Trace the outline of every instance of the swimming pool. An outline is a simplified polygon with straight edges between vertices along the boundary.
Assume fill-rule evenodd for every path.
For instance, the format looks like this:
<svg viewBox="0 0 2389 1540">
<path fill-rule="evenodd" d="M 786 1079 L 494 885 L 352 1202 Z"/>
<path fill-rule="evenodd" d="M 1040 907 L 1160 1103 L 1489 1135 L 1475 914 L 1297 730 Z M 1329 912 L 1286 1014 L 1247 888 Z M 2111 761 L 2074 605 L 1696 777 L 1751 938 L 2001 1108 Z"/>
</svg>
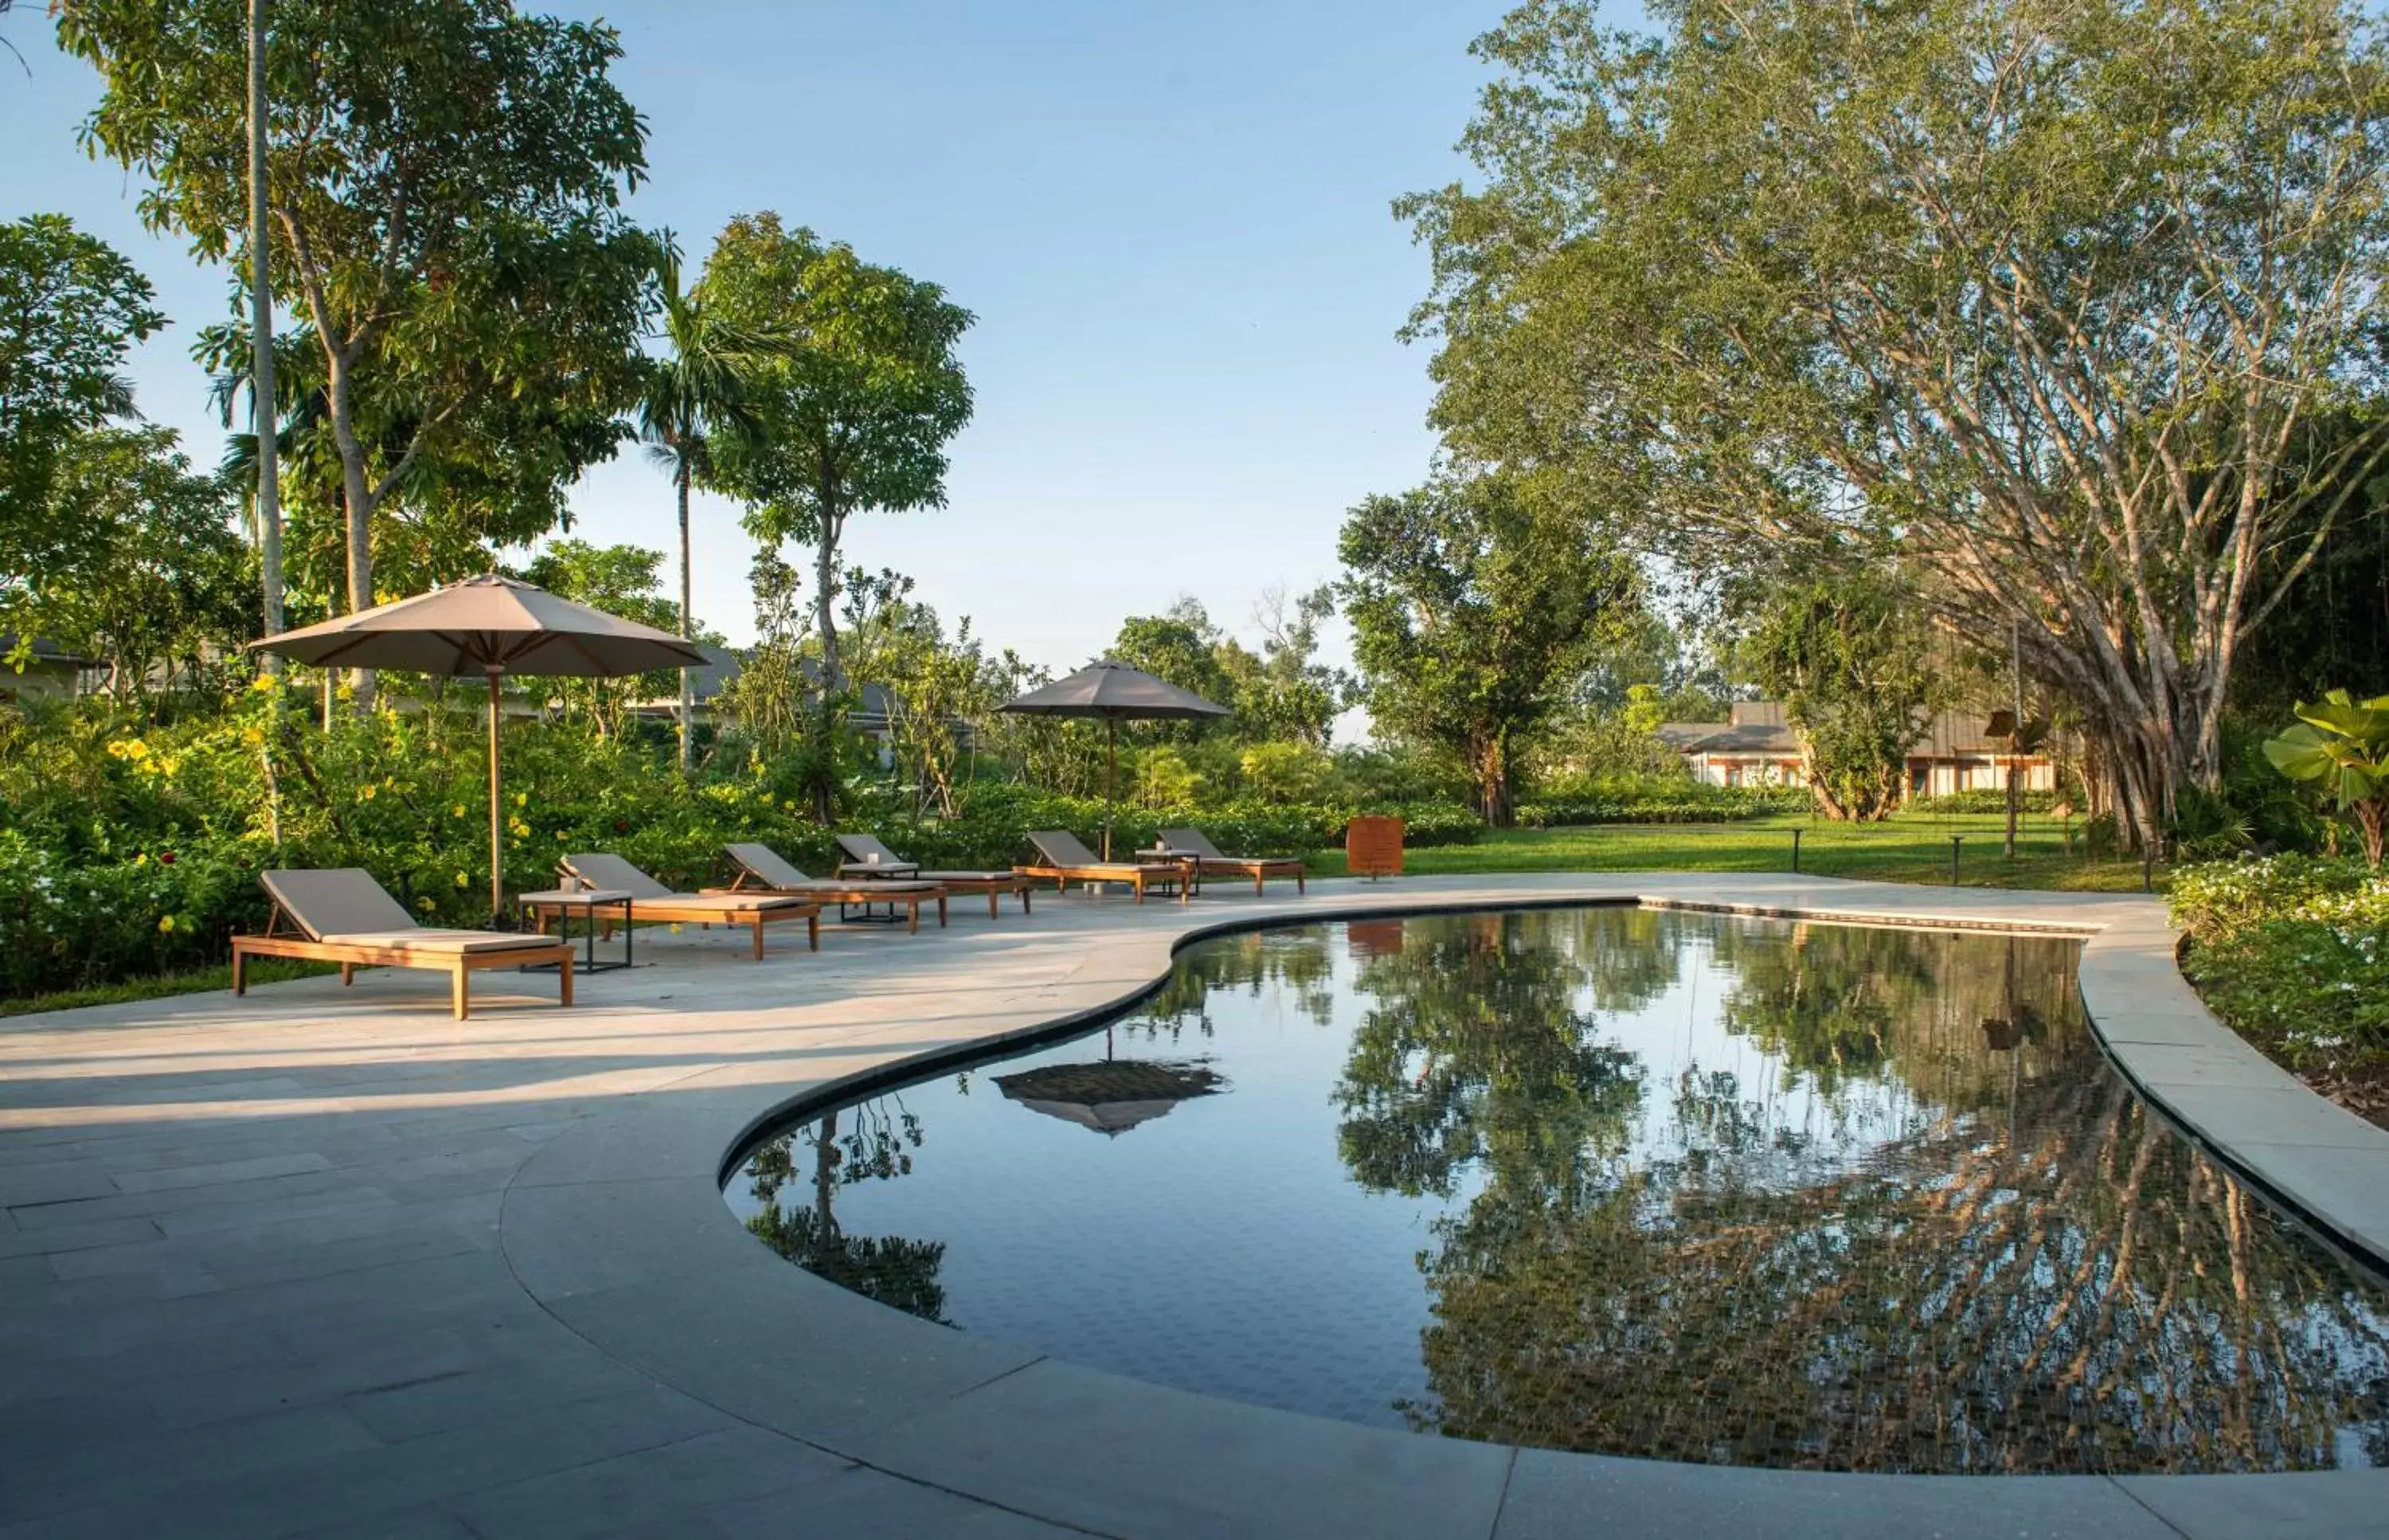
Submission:
<svg viewBox="0 0 2389 1540">
<path fill-rule="evenodd" d="M 1190 947 L 1159 994 L 1107 1028 L 814 1112 L 750 1150 L 725 1195 L 760 1238 L 793 1261 L 900 1309 L 1078 1362 L 1209 1394 L 1356 1421 L 1558 1448 L 1754 1465 L 1920 1471 L 2269 1470 L 2389 1463 L 2389 1301 L 2370 1278 L 2306 1239 L 2143 1107 L 2099 1056 L 2075 999 L 2072 940 L 1826 925 L 1608 906 L 1357 922 L 1243 934 Z"/>
</svg>

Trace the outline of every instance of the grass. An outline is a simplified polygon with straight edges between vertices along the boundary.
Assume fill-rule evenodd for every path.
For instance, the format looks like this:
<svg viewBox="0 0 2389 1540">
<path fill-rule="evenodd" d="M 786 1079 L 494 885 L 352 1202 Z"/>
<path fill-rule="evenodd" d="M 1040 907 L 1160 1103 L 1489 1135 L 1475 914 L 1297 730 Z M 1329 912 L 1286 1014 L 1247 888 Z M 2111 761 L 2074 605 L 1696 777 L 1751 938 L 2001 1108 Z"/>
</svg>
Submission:
<svg viewBox="0 0 2389 1540">
<path fill-rule="evenodd" d="M 1800 871 L 1808 873 L 1947 886 L 1951 879 L 1950 835 L 1960 835 L 1958 879 L 1961 885 L 2063 890 L 2137 892 L 2142 888 L 2143 872 L 2138 859 L 2089 860 L 2083 856 L 2078 826 L 2070 855 L 2063 826 L 2049 818 L 2027 818 L 2021 825 L 2017 860 L 2002 859 L 2003 819 L 1998 815 L 1898 815 L 1874 825 L 1834 823 L 1796 813 L 1731 823 L 1644 825 L 1626 824 L 1493 832 L 1478 844 L 1411 849 L 1405 853 L 1405 871 L 1412 874 L 1470 874 L 1512 872 L 1667 870 L 1710 872 L 1789 872 L 1795 831 L 1800 834 Z M 1312 872 L 1322 877 L 1348 874 L 1341 849 L 1317 852 L 1311 858 Z M 2169 874 L 2159 865 L 2153 879 L 2162 891 Z"/>
<path fill-rule="evenodd" d="M 130 979 L 108 985 L 17 999 L 0 999 L 0 1017 L 14 1016 L 145 1000 L 197 992 L 229 989 L 232 984 L 229 961 L 193 971 Z M 296 960 L 259 958 L 249 961 L 249 983 L 255 985 L 337 973 L 337 965 Z"/>
</svg>

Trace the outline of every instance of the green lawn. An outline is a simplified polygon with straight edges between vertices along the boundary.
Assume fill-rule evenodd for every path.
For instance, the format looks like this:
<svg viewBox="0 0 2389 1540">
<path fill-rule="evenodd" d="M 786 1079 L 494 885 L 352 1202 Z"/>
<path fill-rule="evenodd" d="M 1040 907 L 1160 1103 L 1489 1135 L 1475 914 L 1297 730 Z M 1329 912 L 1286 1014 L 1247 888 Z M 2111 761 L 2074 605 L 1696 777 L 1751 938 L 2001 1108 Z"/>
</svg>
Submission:
<svg viewBox="0 0 2389 1540">
<path fill-rule="evenodd" d="M 2001 859 L 2002 818 L 1996 816 L 1899 815 L 1872 826 L 1833 823 L 1797 813 L 1731 823 L 1595 826 L 1495 832 L 1478 844 L 1407 850 L 1405 870 L 1417 875 L 1539 871 L 1655 870 L 1784 872 L 1791 870 L 1794 831 L 1801 834 L 1800 870 L 1809 873 L 1945 885 L 1951 878 L 1950 835 L 1961 835 L 1959 880 L 1962 885 L 2139 892 L 2144 876 L 2138 859 L 2092 861 L 2083 859 L 2077 825 L 2074 854 L 2068 855 L 2063 828 L 2052 819 L 2025 820 L 2015 862 Z M 1311 871 L 1322 877 L 1347 873 L 1342 850 L 1315 852 Z M 2154 882 L 2163 889 L 2168 873 L 2160 865 Z"/>
</svg>

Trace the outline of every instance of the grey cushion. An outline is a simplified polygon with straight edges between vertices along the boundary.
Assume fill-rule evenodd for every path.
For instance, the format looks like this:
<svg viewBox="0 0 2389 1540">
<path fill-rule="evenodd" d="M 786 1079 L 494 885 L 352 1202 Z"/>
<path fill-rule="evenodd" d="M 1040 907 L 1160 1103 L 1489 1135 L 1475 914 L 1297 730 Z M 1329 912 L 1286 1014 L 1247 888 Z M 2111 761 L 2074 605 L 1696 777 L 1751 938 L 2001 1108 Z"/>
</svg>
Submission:
<svg viewBox="0 0 2389 1540">
<path fill-rule="evenodd" d="M 351 933 L 392 933 L 417 929 L 412 917 L 365 870 L 355 868 L 270 871 L 261 873 L 261 881 L 276 904 L 313 939 Z"/>
<path fill-rule="evenodd" d="M 599 888 L 623 890 L 632 894 L 634 900 L 673 897 L 673 891 L 619 856 L 599 851 L 570 854 L 560 862 L 566 871 L 584 883 Z"/>
</svg>

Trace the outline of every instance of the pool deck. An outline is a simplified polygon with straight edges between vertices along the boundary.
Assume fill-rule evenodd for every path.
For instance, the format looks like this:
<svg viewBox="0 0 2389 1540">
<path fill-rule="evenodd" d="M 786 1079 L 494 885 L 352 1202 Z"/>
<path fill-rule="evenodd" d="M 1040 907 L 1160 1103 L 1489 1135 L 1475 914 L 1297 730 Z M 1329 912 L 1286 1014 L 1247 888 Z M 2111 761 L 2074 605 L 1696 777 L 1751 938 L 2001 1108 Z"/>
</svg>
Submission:
<svg viewBox="0 0 2389 1540">
<path fill-rule="evenodd" d="M 643 969 L 581 980 L 578 1010 L 556 1009 L 553 979 L 481 974 L 473 1021 L 452 1022 L 439 975 L 369 970 L 347 991 L 332 978 L 0 1022 L 0 1540 L 40 1535 L 834 1535 L 1640 1536 L 2377 1536 L 2389 1532 L 2389 1471 L 2201 1477 L 1888 1477 L 1736 1470 L 1518 1450 L 1309 1419 L 1136 1382 L 926 1323 L 852 1296 L 783 1262 L 743 1231 L 719 1194 L 724 1157 L 778 1107 L 901 1061 L 981 1046 L 1112 1006 L 1151 985 L 1189 934 L 1258 921 L 1493 903 L 1621 899 L 2087 932 L 2083 993 L 2114 1058 L 2178 1119 L 2349 1247 L 2389 1256 L 2389 1136 L 2314 1096 L 2212 1021 L 2178 974 L 2162 908 L 2151 899 L 1883 885 L 1784 875 L 1635 873 L 1317 883 L 1308 898 L 1207 896 L 1191 905 L 1073 895 L 994 922 L 958 905 L 951 930 L 826 925 L 819 955 L 776 937 L 760 965 L 722 932 L 642 935 Z"/>
</svg>

